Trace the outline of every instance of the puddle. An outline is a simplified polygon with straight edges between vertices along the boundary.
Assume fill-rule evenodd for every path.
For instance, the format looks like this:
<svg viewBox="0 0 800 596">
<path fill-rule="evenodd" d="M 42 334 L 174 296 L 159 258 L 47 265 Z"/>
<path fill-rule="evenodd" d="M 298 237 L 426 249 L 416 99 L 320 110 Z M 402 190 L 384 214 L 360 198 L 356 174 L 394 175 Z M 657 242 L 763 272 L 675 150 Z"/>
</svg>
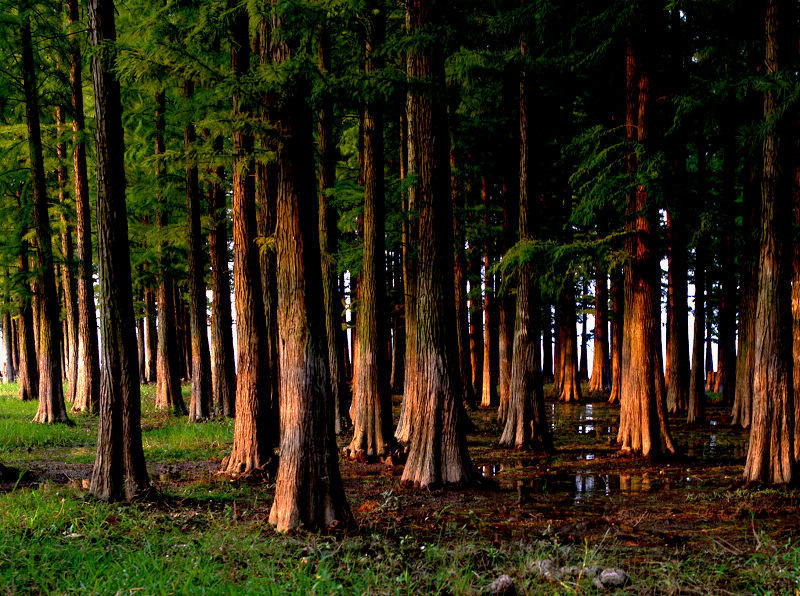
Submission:
<svg viewBox="0 0 800 596">
<path fill-rule="evenodd" d="M 495 477 L 504 470 L 504 466 L 501 464 L 493 464 L 489 465 L 485 465 L 479 466 L 479 470 L 480 470 L 483 477 Z"/>
<path fill-rule="evenodd" d="M 629 494 L 655 492 L 667 488 L 677 488 L 688 486 L 689 482 L 688 478 L 671 479 L 638 474 L 598 474 L 581 472 L 576 474 L 562 474 L 517 481 L 516 485 L 519 501 L 524 503 L 531 495 L 564 494 L 571 495 L 576 503 L 580 503 L 598 498 Z"/>
</svg>

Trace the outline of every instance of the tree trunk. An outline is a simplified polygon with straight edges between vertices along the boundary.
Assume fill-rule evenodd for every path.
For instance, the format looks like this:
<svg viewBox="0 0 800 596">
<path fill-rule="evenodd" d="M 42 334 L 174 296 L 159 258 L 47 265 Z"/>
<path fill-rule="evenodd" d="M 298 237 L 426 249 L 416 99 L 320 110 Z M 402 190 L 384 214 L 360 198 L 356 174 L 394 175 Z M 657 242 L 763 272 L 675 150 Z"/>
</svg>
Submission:
<svg viewBox="0 0 800 596">
<path fill-rule="evenodd" d="M 691 374 L 687 410 L 687 423 L 692 424 L 704 421 L 704 412 L 706 396 L 705 389 L 705 372 L 703 350 L 704 344 L 705 316 L 705 302 L 704 298 L 705 278 L 705 251 L 704 244 L 705 240 L 701 238 L 697 243 L 696 254 L 695 274 L 694 278 L 695 284 L 694 332 Z M 702 172 L 705 168 L 699 168 Z M 701 158 L 700 162 L 705 161 Z"/>
<path fill-rule="evenodd" d="M 497 313 L 495 304 L 495 294 L 494 275 L 491 270 L 490 242 L 487 240 L 484 247 L 484 306 L 483 310 L 484 320 L 483 367 L 481 382 L 481 407 L 497 407 L 497 384 L 498 370 L 497 347 Z M 481 192 L 484 210 L 483 217 L 484 228 L 489 226 L 489 207 L 486 177 L 482 177 L 481 182 Z"/>
<path fill-rule="evenodd" d="M 98 443 L 90 490 L 96 497 L 106 500 L 137 497 L 149 484 L 142 447 L 140 419 L 140 388 L 138 374 L 135 330 L 124 182 L 124 146 L 119 83 L 114 76 L 115 26 L 113 1 L 89 0 L 89 22 L 95 107 L 95 129 L 96 133 L 98 254 L 100 298 L 101 343 L 103 352 L 102 389 L 100 393 Z"/>
<path fill-rule="evenodd" d="M 147 383 L 152 383 L 157 382 L 157 350 L 158 342 L 156 318 L 157 317 L 156 294 L 156 290 L 149 286 L 144 289 L 145 313 L 145 329 L 146 341 L 145 339 L 146 377 L 142 380 Z"/>
<path fill-rule="evenodd" d="M 791 271 L 791 187 L 789 174 L 786 170 L 786 134 L 776 120 L 780 118 L 778 93 L 772 86 L 764 91 L 764 117 L 769 127 L 764 139 L 763 157 L 759 275 L 756 313 L 755 358 L 753 390 L 753 407 L 749 446 L 743 477 L 747 482 L 788 483 L 792 481 L 795 461 L 793 445 L 794 423 L 790 289 Z M 765 69 L 767 75 L 773 76 L 786 65 L 791 12 L 787 0 L 767 0 L 765 21 Z"/>
<path fill-rule="evenodd" d="M 470 276 L 469 307 L 470 312 L 469 323 L 469 335 L 470 357 L 472 376 L 472 391 L 475 396 L 482 395 L 483 380 L 484 334 L 483 326 L 484 322 L 481 265 L 481 255 L 478 246 L 470 246 L 469 255 L 469 272 Z"/>
<path fill-rule="evenodd" d="M 211 366 L 207 330 L 207 306 L 205 276 L 205 258 L 202 238 L 198 171 L 196 163 L 190 162 L 186 166 L 186 180 L 188 260 L 189 309 L 191 332 L 192 382 L 189 415 L 191 421 L 203 420 L 211 417 L 212 409 Z M 194 148 L 196 136 L 194 125 L 189 122 L 184 131 L 184 150 L 187 161 Z M 191 97 L 194 87 L 192 81 L 186 80 L 184 84 L 184 94 L 187 99 Z"/>
<path fill-rule="evenodd" d="M 551 443 L 544 408 L 544 392 L 540 365 L 539 322 L 539 290 L 536 284 L 532 263 L 525 263 L 519 271 L 517 277 L 516 308 L 510 387 L 509 404 L 499 445 L 521 449 L 548 447 Z M 535 167 L 534 153 L 536 140 L 531 138 L 533 131 L 529 117 L 530 92 L 527 72 L 524 68 L 520 74 L 519 127 L 520 132 L 518 233 L 521 241 L 532 241 L 535 237 L 535 223 L 537 219 L 534 185 Z M 523 37 L 520 44 L 520 50 L 523 57 L 527 55 L 527 40 Z"/>
<path fill-rule="evenodd" d="M 612 404 L 619 403 L 622 383 L 622 357 L 623 335 L 624 286 L 622 272 L 618 269 L 611 273 L 611 292 L 612 304 L 611 327 L 611 391 L 608 402 Z"/>
<path fill-rule="evenodd" d="M 319 242 L 318 199 L 314 184 L 313 117 L 305 99 L 309 90 L 307 80 L 302 74 L 285 85 L 282 109 L 277 119 L 279 130 L 277 161 L 279 170 L 277 204 L 278 326 L 280 346 L 280 409 L 282 434 L 280 451 L 281 455 L 274 500 L 269 519 L 280 533 L 300 527 L 314 529 L 350 526 L 352 518 L 345 496 L 338 466 L 333 415 L 334 405 L 328 373 L 328 359 Z M 274 49 L 275 62 L 280 64 L 292 57 L 287 43 L 281 40 Z M 280 30 L 280 22 L 273 16 L 276 30 Z"/>
<path fill-rule="evenodd" d="M 687 288 L 688 266 L 687 262 L 684 200 L 678 182 L 685 179 L 685 164 L 682 157 L 673 164 L 676 181 L 673 186 L 675 190 L 674 205 L 670 215 L 669 241 L 670 258 L 668 278 L 671 310 L 667 332 L 668 336 L 667 347 L 670 365 L 666 399 L 668 412 L 673 413 L 685 411 L 688 406 L 689 378 L 688 339 L 688 305 Z"/>
<path fill-rule="evenodd" d="M 346 339 L 342 324 L 342 297 L 338 287 L 338 280 L 335 256 L 338 251 L 338 214 L 328 194 L 335 182 L 337 155 L 337 148 L 333 130 L 334 119 L 332 98 L 326 96 L 320 108 L 318 116 L 318 139 L 320 155 L 319 170 L 319 232 L 322 257 L 323 293 L 331 388 L 333 393 L 335 429 L 337 435 L 350 423 L 346 415 L 349 389 L 346 380 L 345 362 Z M 318 49 L 318 58 L 320 70 L 324 73 L 329 72 L 331 65 L 330 31 L 324 26 L 319 30 Z"/>
<path fill-rule="evenodd" d="M 360 278 L 360 290 L 357 327 L 358 337 L 357 347 L 358 375 L 354 380 L 353 402 L 350 411 L 354 427 L 353 439 L 347 448 L 352 458 L 361 453 L 371 457 L 385 455 L 391 447 L 392 429 L 391 394 L 389 384 L 389 364 L 385 347 L 388 335 L 385 284 L 385 232 L 383 118 L 381 101 L 370 100 L 364 111 L 364 170 L 363 257 Z M 385 27 L 383 14 L 377 2 L 368 5 L 362 18 L 365 24 L 365 75 L 369 76 L 382 69 L 382 61 L 374 54 L 383 41 Z"/>
<path fill-rule="evenodd" d="M 4 375 L 4 383 L 11 383 L 15 382 L 17 377 L 14 363 L 13 346 L 13 327 L 10 312 L 6 311 L 2 316 L 3 351 L 5 364 Z"/>
<path fill-rule="evenodd" d="M 136 318 L 137 338 L 137 345 L 138 367 L 140 379 L 146 379 L 146 350 L 145 348 L 146 344 L 144 316 Z M 142 293 L 140 290 L 139 296 L 141 299 Z"/>
<path fill-rule="evenodd" d="M 27 230 L 23 228 L 19 237 L 18 273 L 23 285 L 18 294 L 19 317 L 17 322 L 19 362 L 18 366 L 19 376 L 19 387 L 18 396 L 21 401 L 38 400 L 38 367 L 35 348 L 34 327 L 33 323 L 34 315 L 28 280 L 29 275 L 28 252 Z"/>
<path fill-rule="evenodd" d="M 554 328 L 553 367 L 553 383 L 551 391 L 554 397 L 558 397 L 561 391 L 563 367 L 562 362 L 563 336 L 563 326 L 561 321 L 562 317 L 560 304 L 562 300 L 558 299 L 554 307 L 553 330 Z"/>
<path fill-rule="evenodd" d="M 42 148 L 36 74 L 32 45 L 30 22 L 26 16 L 21 29 L 22 55 L 22 70 L 31 167 L 32 173 L 33 215 L 38 253 L 39 279 L 42 306 L 39 310 L 39 341 L 38 360 L 39 380 L 38 391 L 39 407 L 33 422 L 45 423 L 68 422 L 64 400 L 61 369 L 61 325 L 52 254 L 52 243 Z"/>
<path fill-rule="evenodd" d="M 159 256 L 159 274 L 157 296 L 158 324 L 157 376 L 156 407 L 160 409 L 169 409 L 176 415 L 187 414 L 181 392 L 179 372 L 177 334 L 175 314 L 175 301 L 173 280 L 169 272 L 170 262 L 164 229 L 167 224 L 167 208 L 159 188 L 157 223 L 160 237 Z M 161 186 L 164 181 L 164 164 L 159 155 L 163 155 L 165 150 L 164 139 L 164 126 L 165 96 L 163 91 L 157 91 L 155 97 L 156 108 L 155 117 L 155 152 L 157 159 L 155 176 Z"/>
<path fill-rule="evenodd" d="M 568 403 L 577 402 L 582 399 L 578 363 L 578 349 L 577 351 L 575 289 L 572 281 L 568 280 L 562 292 L 561 305 L 562 346 L 561 363 L 562 367 L 561 380 L 561 388 L 559 400 Z"/>
<path fill-rule="evenodd" d="M 411 437 L 412 426 L 417 405 L 417 384 L 416 327 L 417 277 L 418 261 L 417 256 L 418 222 L 416 214 L 417 204 L 416 198 L 417 192 L 416 185 L 410 185 L 402 198 L 404 215 L 402 226 L 405 335 L 406 346 L 405 363 L 405 376 L 404 391 L 399 420 L 395 432 L 395 438 L 402 443 L 408 443 Z M 416 168 L 416 163 L 413 132 L 409 122 L 414 105 L 409 92 L 406 98 L 406 116 L 402 119 L 400 128 L 401 134 L 401 180 L 405 180 L 409 172 Z M 411 58 L 407 57 L 406 63 L 407 73 L 410 77 Z M 409 27 L 407 12 L 406 28 Z"/>
<path fill-rule="evenodd" d="M 97 412 L 99 405 L 99 389 L 100 381 L 99 354 L 92 263 L 91 213 L 86 158 L 86 148 L 83 136 L 85 130 L 82 77 L 81 40 L 77 34 L 73 34 L 70 41 L 70 83 L 72 103 L 73 155 L 74 183 L 76 207 L 77 258 L 78 264 L 77 294 L 78 306 L 78 342 L 76 387 L 71 411 Z M 80 27 L 80 0 L 68 0 L 70 28 Z"/>
<path fill-rule="evenodd" d="M 451 206 L 453 216 L 455 300 L 455 311 L 457 328 L 459 355 L 459 369 L 465 393 L 464 399 L 467 404 L 474 405 L 475 401 L 475 395 L 472 390 L 472 369 L 467 300 L 467 270 L 465 250 L 464 214 L 464 195 L 469 192 L 468 188 L 463 191 L 458 186 L 456 174 L 456 158 L 454 146 L 451 146 L 450 154 L 451 170 L 451 182 L 450 186 Z"/>
<path fill-rule="evenodd" d="M 603 265 L 598 265 L 595 283 L 595 318 L 592 374 L 589 386 L 589 393 L 608 393 L 611 388 L 611 374 L 609 362 L 608 339 L 608 285 L 607 276 Z"/>
<path fill-rule="evenodd" d="M 274 451 L 273 422 L 270 418 L 270 393 L 271 381 L 268 377 L 268 343 L 259 258 L 259 249 L 255 241 L 257 232 L 253 160 L 254 138 L 247 128 L 238 123 L 233 132 L 233 199 L 234 285 L 237 331 L 238 356 L 234 437 L 231 454 L 222 461 L 222 472 L 234 476 L 269 473 L 275 462 Z M 237 80 L 250 71 L 250 55 L 247 7 L 230 3 L 229 7 L 232 11 L 231 40 L 231 67 Z M 233 120 L 250 115 L 240 96 L 233 93 Z"/>
<path fill-rule="evenodd" d="M 63 351 L 66 357 L 66 374 L 67 390 L 66 401 L 74 404 L 76 395 L 77 373 L 78 321 L 77 290 L 75 277 L 73 268 L 75 263 L 71 224 L 67 216 L 68 210 L 66 193 L 67 173 L 65 162 L 66 156 L 66 144 L 59 140 L 57 144 L 57 155 L 59 162 L 57 172 L 59 199 L 59 203 L 62 207 L 61 212 L 61 247 L 63 262 L 61 266 L 61 282 L 64 297 L 66 334 L 64 334 Z M 60 139 L 64 125 L 64 114 L 62 106 L 57 106 L 56 111 L 57 134 Z"/>
<path fill-rule="evenodd" d="M 588 380 L 589 376 L 588 369 L 588 344 L 587 321 L 587 313 L 581 312 L 581 342 L 578 362 L 579 378 L 580 381 Z M 577 305 L 582 312 L 584 309 L 584 298 L 587 293 L 585 280 L 581 285 L 581 303 Z"/>
<path fill-rule="evenodd" d="M 706 302 L 706 308 L 705 319 L 706 323 L 705 362 L 706 386 L 706 392 L 714 391 L 715 375 L 713 360 L 712 339 L 712 324 L 711 320 L 713 316 L 713 309 L 710 302 L 712 286 L 710 276 L 706 276 L 706 295 L 710 298 Z"/>
<path fill-rule="evenodd" d="M 625 301 L 624 330 L 620 422 L 617 440 L 621 443 L 623 452 L 633 452 L 648 456 L 666 452 L 674 452 L 670 436 L 664 424 L 666 413 L 660 410 L 659 389 L 657 384 L 663 377 L 657 368 L 660 364 L 659 318 L 656 312 L 658 264 L 653 246 L 656 212 L 644 185 L 639 184 L 628 199 L 626 229 L 628 233 L 626 245 L 631 265 L 625 268 Z M 650 99 L 650 73 L 640 33 L 630 23 L 626 41 L 626 138 L 629 148 L 627 168 L 630 175 L 635 176 L 638 165 L 633 148 L 633 141 L 638 130 L 638 143 L 647 148 Z M 649 31 L 651 7 L 646 7 L 645 29 Z"/>
<path fill-rule="evenodd" d="M 418 85 L 411 90 L 409 121 L 414 147 L 419 220 L 416 335 L 415 340 L 418 405 L 414 409 L 408 457 L 401 481 L 405 485 L 423 488 L 445 485 L 462 485 L 471 481 L 474 474 L 466 443 L 466 420 L 462 401 L 463 389 L 460 385 L 456 323 L 453 311 L 454 293 L 451 213 L 449 207 L 449 154 L 446 111 L 436 94 L 424 93 Z M 444 64 L 438 45 L 428 42 L 424 47 L 416 46 L 410 52 L 409 77 L 426 87 L 444 87 Z M 440 23 L 440 12 L 446 3 L 427 0 L 412 0 L 406 5 L 410 33 L 414 35 Z"/>
<path fill-rule="evenodd" d="M 217 165 L 213 181 L 207 189 L 211 223 L 209 234 L 209 248 L 211 269 L 212 301 L 212 319 L 211 328 L 213 357 L 213 402 L 216 413 L 228 417 L 233 417 L 235 413 L 236 372 L 233 345 L 230 283 L 228 266 L 227 213 L 225 193 L 222 186 L 225 177 L 224 166 Z M 214 151 L 218 156 L 223 150 L 223 140 L 220 135 L 213 140 Z"/>
<path fill-rule="evenodd" d="M 739 349 L 736 364 L 736 379 L 735 396 L 731 424 L 749 428 L 751 420 L 754 365 L 755 320 L 758 278 L 760 193 L 759 182 L 760 178 L 755 167 L 750 167 L 746 180 L 743 185 L 743 201 L 744 205 L 743 226 L 745 245 L 743 250 L 739 315 L 740 319 L 739 334 Z"/>
</svg>

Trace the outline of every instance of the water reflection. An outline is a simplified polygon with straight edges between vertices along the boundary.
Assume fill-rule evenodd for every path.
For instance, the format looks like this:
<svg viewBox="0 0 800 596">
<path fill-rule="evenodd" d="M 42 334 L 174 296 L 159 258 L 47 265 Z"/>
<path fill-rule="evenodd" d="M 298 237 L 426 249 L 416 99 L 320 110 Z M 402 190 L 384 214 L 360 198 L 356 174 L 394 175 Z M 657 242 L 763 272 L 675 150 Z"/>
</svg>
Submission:
<svg viewBox="0 0 800 596">
<path fill-rule="evenodd" d="M 575 474 L 561 474 L 518 481 L 516 486 L 520 502 L 525 503 L 531 495 L 564 494 L 571 495 L 576 504 L 600 497 L 650 492 L 661 490 L 665 488 L 685 486 L 689 480 L 680 478 L 670 480 L 662 477 L 654 478 L 644 474 L 619 474 L 615 473 L 599 474 L 582 472 Z"/>
</svg>

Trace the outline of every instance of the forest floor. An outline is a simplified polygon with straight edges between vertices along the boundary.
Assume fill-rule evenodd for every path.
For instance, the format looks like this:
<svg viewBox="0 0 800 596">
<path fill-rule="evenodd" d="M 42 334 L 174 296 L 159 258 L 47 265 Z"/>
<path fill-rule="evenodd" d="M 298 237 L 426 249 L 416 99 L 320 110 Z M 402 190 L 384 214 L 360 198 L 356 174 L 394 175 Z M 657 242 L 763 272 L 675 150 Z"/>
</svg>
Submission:
<svg viewBox="0 0 800 596">
<path fill-rule="evenodd" d="M 744 488 L 740 479 L 746 449 L 747 433 L 731 430 L 725 409 L 711 405 L 704 425 L 690 430 L 679 416 L 670 420 L 682 455 L 657 462 L 620 455 L 614 441 L 619 411 L 601 402 L 566 405 L 547 402 L 556 451 L 548 456 L 497 449 L 498 430 L 493 409 L 470 412 L 477 428 L 468 438 L 473 461 L 497 486 L 471 490 L 411 491 L 398 486 L 403 467 L 343 460 L 341 466 L 347 495 L 359 528 L 346 534 L 278 536 L 267 522 L 274 484 L 233 482 L 214 474 L 232 442 L 233 423 L 229 420 L 195 424 L 153 410 L 152 387 L 144 387 L 143 439 L 149 472 L 159 492 L 155 500 L 127 505 L 98 502 L 85 489 L 94 456 L 97 418 L 74 414 L 75 427 L 32 425 L 36 404 L 16 402 L 16 386 L 0 386 L 0 462 L 21 471 L 0 483 L 0 593 L 310 593 L 483 593 L 502 573 L 511 576 L 519 593 L 592 593 L 600 590 L 589 577 L 593 566 L 622 568 L 630 578 L 622 590 L 638 593 L 795 593 L 800 579 L 800 489 Z M 561 566 L 576 566 L 577 576 L 557 573 Z"/>
</svg>

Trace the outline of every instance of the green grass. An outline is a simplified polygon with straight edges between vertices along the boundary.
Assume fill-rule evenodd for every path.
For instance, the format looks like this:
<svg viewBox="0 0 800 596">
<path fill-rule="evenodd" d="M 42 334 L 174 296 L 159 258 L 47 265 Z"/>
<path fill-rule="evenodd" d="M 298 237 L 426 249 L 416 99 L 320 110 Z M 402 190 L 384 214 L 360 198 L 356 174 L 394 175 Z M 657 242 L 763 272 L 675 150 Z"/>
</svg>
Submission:
<svg viewBox="0 0 800 596">
<path fill-rule="evenodd" d="M 153 474 L 160 491 L 157 500 L 125 505 L 99 502 L 73 484 L 44 483 L 0 492 L 0 594 L 237 594 L 241 593 L 342 594 L 484 593 L 491 582 L 504 572 L 513 577 L 519 593 L 564 594 L 597 592 L 587 579 L 551 583 L 534 574 L 533 561 L 550 557 L 559 565 L 594 565 L 625 568 L 633 580 L 626 590 L 632 593 L 791 593 L 800 580 L 800 548 L 792 537 L 794 493 L 780 489 L 710 488 L 678 493 L 662 505 L 657 494 L 650 500 L 595 501 L 588 506 L 606 510 L 609 520 L 576 540 L 562 541 L 550 526 L 581 520 L 585 510 L 562 502 L 537 509 L 493 504 L 493 500 L 514 498 L 498 493 L 444 503 L 452 494 L 410 494 L 398 488 L 396 477 L 353 475 L 352 463 L 343 466 L 349 498 L 361 527 L 348 535 L 277 535 L 267 522 L 274 485 L 234 483 L 205 470 L 172 478 Z M 72 413 L 75 426 L 32 424 L 36 404 L 16 401 L 16 386 L 0 385 L 0 461 L 22 468 L 49 461 L 88 464 L 94 460 L 97 417 Z M 143 439 L 148 465 L 221 458 L 229 451 L 233 428 L 231 419 L 195 424 L 153 409 L 153 387 L 143 387 Z M 670 514 L 737 510 L 742 514 L 706 521 L 701 517 L 682 542 L 661 546 L 651 539 L 646 546 L 623 536 L 642 520 L 661 513 L 669 525 Z M 583 407 L 563 407 L 555 423 L 559 444 L 603 453 L 605 437 L 574 435 Z M 520 472 L 519 455 L 496 450 L 494 426 L 472 438 L 471 450 L 487 461 L 502 461 L 508 473 Z M 541 465 L 574 471 L 574 453 L 566 449 Z M 519 525 L 543 518 L 529 530 L 519 532 Z M 374 509 L 359 511 L 359 506 L 371 500 Z M 773 520 L 772 505 L 784 521 Z M 726 529 L 725 538 L 716 534 L 716 527 Z M 604 420 L 610 413 L 595 407 Z"/>
<path fill-rule="evenodd" d="M 73 463 L 89 463 L 93 462 L 96 443 L 97 417 L 81 413 L 68 413 L 74 427 L 63 424 L 44 425 L 31 423 L 37 408 L 36 402 L 20 402 L 17 398 L 17 384 L 0 384 L 0 452 L 15 460 L 41 460 L 45 451 L 47 459 Z M 229 419 L 212 421 L 199 424 L 191 423 L 184 417 L 176 417 L 167 413 L 155 411 L 153 403 L 154 386 L 144 386 L 142 390 L 143 430 L 143 444 L 147 461 L 172 462 L 190 460 L 201 460 L 224 456 L 232 441 L 233 421 Z M 188 401 L 188 387 L 184 387 L 185 397 Z"/>
</svg>

